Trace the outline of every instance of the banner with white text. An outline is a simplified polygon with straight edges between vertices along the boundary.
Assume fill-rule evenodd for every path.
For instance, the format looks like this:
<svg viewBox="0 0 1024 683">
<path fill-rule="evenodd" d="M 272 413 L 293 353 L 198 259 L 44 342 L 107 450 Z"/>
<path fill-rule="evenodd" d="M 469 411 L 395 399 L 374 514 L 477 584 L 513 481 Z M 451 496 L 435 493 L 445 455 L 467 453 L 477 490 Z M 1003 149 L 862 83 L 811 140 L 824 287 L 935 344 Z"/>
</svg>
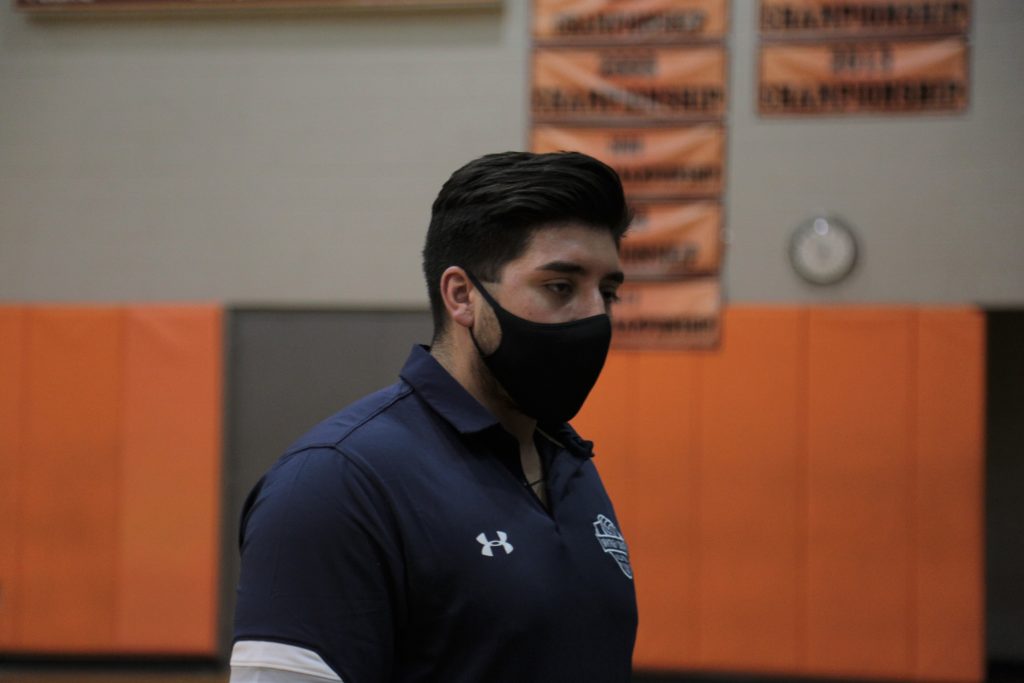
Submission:
<svg viewBox="0 0 1024 683">
<path fill-rule="evenodd" d="M 966 33 L 970 23 L 971 13 L 971 0 L 760 0 L 759 13 L 759 28 L 763 38 L 784 39 L 811 37 L 822 38 L 841 38 L 861 36 L 891 37 Z"/>
<path fill-rule="evenodd" d="M 696 275 L 711 275 L 719 272 L 722 258 L 722 207 L 718 202 L 710 201 L 682 202 L 655 202 L 633 201 L 634 218 L 620 249 L 621 260 L 627 280 L 680 278 Z"/>
<path fill-rule="evenodd" d="M 538 125 L 533 130 L 531 145 L 534 152 L 578 151 L 600 159 L 614 168 L 620 174 L 626 194 L 632 198 L 706 197 L 719 195 L 722 189 L 724 158 L 724 128 L 719 124 L 708 123 L 688 126 L 639 128 L 598 128 Z"/>
<path fill-rule="evenodd" d="M 472 9 L 501 7 L 501 0 L 14 0 L 14 6 L 19 10 L 35 13 L 66 13 L 98 11 L 121 12 L 141 12 L 156 11 L 161 12 L 219 10 L 252 10 L 357 9 L 361 10 L 374 9 Z"/>
<path fill-rule="evenodd" d="M 658 120 L 712 119 L 722 116 L 725 110 L 726 61 L 724 48 L 718 46 L 650 47 L 592 49 L 576 48 L 536 48 L 533 53 L 533 80 L 530 110 L 535 123 L 597 121 L 603 122 L 626 119 L 651 121 Z"/>
<path fill-rule="evenodd" d="M 717 276 L 664 282 L 628 282 L 620 288 L 621 300 L 614 309 L 612 348 L 621 349 L 706 349 L 716 347 L 720 334 L 720 286 Z"/>
<path fill-rule="evenodd" d="M 760 50 L 759 112 L 764 115 L 781 114 L 813 114 L 956 112 L 966 108 L 968 100 L 968 49 L 964 37 L 896 42 L 873 41 L 806 43 L 762 43 Z"/>
<path fill-rule="evenodd" d="M 728 26 L 727 0 L 632 0 L 625 2 L 618 0 L 535 0 L 533 17 L 533 33 L 536 44 L 554 43 L 559 44 L 635 43 L 666 42 L 674 43 L 723 38 Z"/>
</svg>

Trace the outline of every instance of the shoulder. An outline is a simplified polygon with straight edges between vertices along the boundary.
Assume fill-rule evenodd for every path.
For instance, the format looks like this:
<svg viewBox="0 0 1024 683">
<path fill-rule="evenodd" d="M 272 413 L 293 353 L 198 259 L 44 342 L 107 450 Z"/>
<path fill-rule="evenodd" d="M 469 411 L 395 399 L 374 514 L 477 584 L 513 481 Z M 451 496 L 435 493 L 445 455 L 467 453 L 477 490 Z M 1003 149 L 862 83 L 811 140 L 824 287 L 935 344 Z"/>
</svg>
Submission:
<svg viewBox="0 0 1024 683">
<path fill-rule="evenodd" d="M 334 502 L 387 497 L 383 482 L 391 480 L 396 471 L 400 472 L 408 454 L 422 445 L 425 433 L 432 431 L 435 420 L 430 410 L 403 380 L 363 398 L 324 420 L 293 443 L 267 472 L 252 491 L 245 505 L 246 514 L 259 504 L 264 504 L 270 499 L 278 501 L 284 506 L 291 506 L 295 497 Z M 307 508 L 311 504 L 306 499 L 299 508 Z"/>
<path fill-rule="evenodd" d="M 407 452 L 421 443 L 423 434 L 431 432 L 437 418 L 407 382 L 400 381 L 388 387 L 368 395 L 322 421 L 289 446 L 267 474 L 276 474 L 276 470 L 288 470 L 299 466 L 317 469 L 331 469 L 330 459 L 349 461 L 349 465 L 372 471 L 386 466 L 390 456 Z"/>
<path fill-rule="evenodd" d="M 294 538 L 306 534 L 330 536 L 329 529 L 348 519 L 379 515 L 379 510 L 385 507 L 381 490 L 371 473 L 347 455 L 331 447 L 314 446 L 293 451 L 281 458 L 260 480 L 250 493 L 243 507 L 239 541 L 243 547 L 256 538 L 269 536 Z"/>
<path fill-rule="evenodd" d="M 283 458 L 311 449 L 335 449 L 375 422 L 388 421 L 390 415 L 408 410 L 408 403 L 415 402 L 412 388 L 403 380 L 392 385 L 368 395 L 325 419 L 303 435 L 286 450 Z"/>
</svg>

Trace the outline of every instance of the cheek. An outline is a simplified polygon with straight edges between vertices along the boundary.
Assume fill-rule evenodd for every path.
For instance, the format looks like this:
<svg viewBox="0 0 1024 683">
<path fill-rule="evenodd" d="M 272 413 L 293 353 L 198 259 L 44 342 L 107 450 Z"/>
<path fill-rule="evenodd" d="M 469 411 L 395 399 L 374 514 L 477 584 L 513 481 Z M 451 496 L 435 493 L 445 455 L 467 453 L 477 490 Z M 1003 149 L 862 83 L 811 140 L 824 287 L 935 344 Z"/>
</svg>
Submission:
<svg viewBox="0 0 1024 683">
<path fill-rule="evenodd" d="M 558 317 L 566 301 L 554 295 L 535 282 L 528 282 L 516 283 L 506 289 L 506 298 L 502 302 L 503 307 L 510 313 L 520 318 L 537 322 L 558 322 Z"/>
<path fill-rule="evenodd" d="M 522 306 L 518 316 L 531 321 L 543 323 L 561 322 L 561 318 L 565 315 L 564 311 L 565 301 L 553 296 L 546 296 L 542 293 L 539 293 Z"/>
<path fill-rule="evenodd" d="M 484 355 L 488 355 L 494 352 L 498 347 L 501 338 L 500 327 L 493 311 L 488 307 L 484 306 L 478 316 L 477 323 L 474 329 L 474 333 L 477 343 Z"/>
</svg>

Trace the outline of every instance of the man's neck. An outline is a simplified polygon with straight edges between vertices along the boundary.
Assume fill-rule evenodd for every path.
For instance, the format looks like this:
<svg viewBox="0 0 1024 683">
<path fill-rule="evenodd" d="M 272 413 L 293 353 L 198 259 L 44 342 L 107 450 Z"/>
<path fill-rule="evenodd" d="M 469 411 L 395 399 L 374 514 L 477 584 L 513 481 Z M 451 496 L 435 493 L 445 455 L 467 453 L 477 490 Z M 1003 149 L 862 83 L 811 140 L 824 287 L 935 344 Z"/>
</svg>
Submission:
<svg viewBox="0 0 1024 683">
<path fill-rule="evenodd" d="M 472 396 L 495 416 L 506 431 L 517 440 L 523 475 L 543 505 L 547 506 L 547 489 L 543 482 L 544 474 L 543 464 L 533 439 L 536 428 L 536 420 L 521 413 L 513 407 L 507 397 L 502 394 L 493 383 L 484 381 L 481 376 L 488 371 L 482 367 L 475 346 L 458 348 L 457 343 L 447 340 L 442 343 L 432 345 L 431 354 Z"/>
<path fill-rule="evenodd" d="M 499 422 L 517 441 L 521 448 L 532 446 L 534 433 L 536 428 L 536 420 L 519 412 L 511 405 L 506 396 L 500 395 L 497 390 L 482 379 L 481 373 L 487 371 L 474 364 L 474 360 L 478 360 L 478 353 L 475 347 L 459 349 L 456 341 L 447 338 L 444 342 L 434 344 L 431 348 L 431 354 L 459 383 L 469 393 L 495 416 Z"/>
</svg>

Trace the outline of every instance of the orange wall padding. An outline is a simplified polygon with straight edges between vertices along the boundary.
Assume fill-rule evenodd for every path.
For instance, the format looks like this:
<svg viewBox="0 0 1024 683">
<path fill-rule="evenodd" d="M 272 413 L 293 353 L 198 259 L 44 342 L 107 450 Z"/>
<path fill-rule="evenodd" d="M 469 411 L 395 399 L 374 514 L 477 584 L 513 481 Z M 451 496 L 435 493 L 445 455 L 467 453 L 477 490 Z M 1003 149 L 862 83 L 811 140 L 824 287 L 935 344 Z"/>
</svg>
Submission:
<svg viewBox="0 0 1024 683">
<path fill-rule="evenodd" d="M 983 427 L 984 319 L 974 309 L 861 308 L 731 308 L 725 313 L 722 348 L 706 352 L 613 352 L 597 387 L 574 426 L 597 443 L 595 460 L 612 495 L 631 550 L 640 607 L 640 628 L 635 656 L 636 668 L 947 681 L 980 681 L 983 677 Z"/>
<path fill-rule="evenodd" d="M 189 306 L 127 307 L 27 306 L 0 308 L 0 507 L 0 543 L 4 544 L 0 570 L 5 610 L 0 610 L 0 649 L 13 652 L 216 654 L 221 430 L 221 312 L 217 307 Z"/>
<path fill-rule="evenodd" d="M 0 643 L 12 643 L 15 631 L 15 613 L 18 609 L 18 595 L 14 588 L 14 579 L 18 570 L 18 555 L 20 492 L 19 482 L 20 476 L 23 413 L 25 337 L 24 310 L 0 307 Z"/>
</svg>

